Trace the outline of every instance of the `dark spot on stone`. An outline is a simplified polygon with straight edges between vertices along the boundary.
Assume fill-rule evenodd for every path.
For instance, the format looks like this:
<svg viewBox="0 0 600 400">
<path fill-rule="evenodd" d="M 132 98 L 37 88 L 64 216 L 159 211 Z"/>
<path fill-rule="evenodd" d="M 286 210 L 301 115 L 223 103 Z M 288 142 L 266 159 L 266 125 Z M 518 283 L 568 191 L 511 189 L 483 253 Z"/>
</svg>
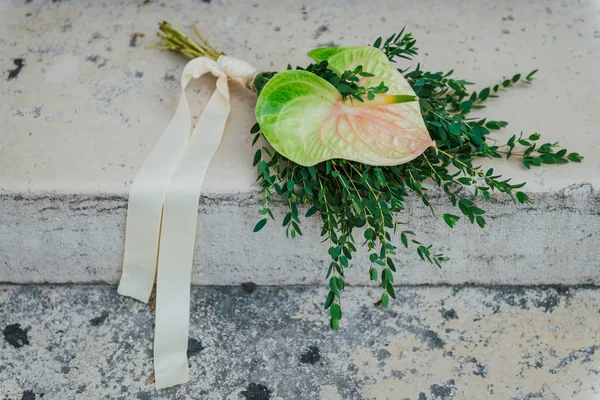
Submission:
<svg viewBox="0 0 600 400">
<path fill-rule="evenodd" d="M 444 348 L 445 344 L 445 342 L 440 338 L 438 333 L 432 330 L 427 330 L 424 332 L 424 336 L 426 340 L 427 344 L 429 348 Z"/>
<path fill-rule="evenodd" d="M 242 288 L 246 294 L 251 294 L 257 289 L 257 285 L 255 283 L 251 282 L 245 282 L 241 284 Z"/>
<path fill-rule="evenodd" d="M 506 16 L 508 17 L 503 17 L 502 20 L 505 21 L 514 21 L 514 17 L 511 15 Z"/>
<path fill-rule="evenodd" d="M 434 399 L 441 400 L 449 400 L 453 399 L 455 390 L 456 390 L 454 378 L 450 380 L 439 384 L 435 384 L 430 387 L 431 394 Z"/>
<path fill-rule="evenodd" d="M 565 292 L 563 287 L 559 292 L 559 290 L 555 291 L 558 293 L 553 293 L 549 290 L 545 293 L 543 293 L 544 298 L 540 299 L 533 299 L 534 306 L 539 308 L 543 308 L 546 313 L 552 313 L 556 307 L 560 304 L 560 296 L 565 296 L 569 294 L 568 290 Z"/>
<path fill-rule="evenodd" d="M 321 357 L 319 349 L 317 346 L 310 346 L 305 353 L 302 354 L 300 358 L 300 362 L 306 364 L 316 364 L 319 360 L 320 362 Z"/>
<path fill-rule="evenodd" d="M 21 329 L 20 324 L 12 324 L 5 327 L 3 334 L 5 338 L 9 343 L 11 345 L 16 348 L 19 348 L 25 345 L 29 345 L 29 341 L 27 335 L 27 330 Z"/>
<path fill-rule="evenodd" d="M 26 5 L 27 4 L 32 2 L 34 0 L 25 0 Z"/>
<path fill-rule="evenodd" d="M 559 372 L 563 368 L 573 362 L 577 360 L 581 360 L 581 363 L 588 363 L 593 361 L 595 352 L 600 349 L 600 345 L 595 345 L 579 349 L 571 352 L 565 357 L 560 360 L 556 367 L 550 370 L 550 374 L 555 374 Z"/>
<path fill-rule="evenodd" d="M 140 78 L 142 78 L 144 74 L 142 71 L 136 71 L 135 73 L 135 77 Z"/>
<path fill-rule="evenodd" d="M 171 81 L 175 81 L 176 79 L 174 75 L 169 73 L 168 73 L 164 75 L 163 80 L 168 82 Z"/>
<path fill-rule="evenodd" d="M 321 25 L 316 31 L 314 35 L 314 38 L 317 39 L 325 32 L 328 31 L 328 27 L 325 25 Z"/>
<path fill-rule="evenodd" d="M 34 107 L 31 112 L 32 117 L 35 119 L 39 118 L 41 116 L 41 112 L 42 106 L 36 106 L 38 107 Z"/>
<path fill-rule="evenodd" d="M 246 400 L 270 400 L 270 396 L 272 392 L 267 387 L 260 384 L 251 383 L 245 390 L 240 393 L 245 397 Z"/>
<path fill-rule="evenodd" d="M 440 311 L 440 312 L 442 316 L 445 320 L 451 320 L 458 319 L 458 317 L 456 311 L 452 308 L 448 310 L 447 310 L 443 308 Z"/>
<path fill-rule="evenodd" d="M 503 301 L 510 306 L 513 307 L 517 306 L 522 309 L 525 310 L 529 309 L 527 301 L 526 296 L 525 290 L 521 287 L 515 287 L 505 286 L 503 287 L 498 287 L 498 291 L 492 300 L 495 302 Z M 499 313 L 499 305 L 495 304 L 487 303 L 483 305 L 489 306 L 493 308 L 493 314 Z"/>
<path fill-rule="evenodd" d="M 142 37 L 146 36 L 142 33 L 139 32 L 135 32 L 130 35 L 130 39 L 129 46 L 132 47 L 136 47 L 138 37 Z"/>
<path fill-rule="evenodd" d="M 476 358 L 472 357 L 469 361 L 475 364 L 476 371 L 472 371 L 474 375 L 479 376 L 483 378 L 487 378 L 487 371 L 485 367 L 486 366 L 484 366 L 478 362 Z"/>
<path fill-rule="evenodd" d="M 9 70 L 8 79 L 9 80 L 15 79 L 20 73 L 25 64 L 24 63 L 25 60 L 21 58 L 15 58 L 14 60 L 13 58 L 13 63 L 16 67 L 15 69 L 11 70 Z"/>
<path fill-rule="evenodd" d="M 277 26 L 276 25 L 273 29 L 274 31 L 279 32 L 281 29 L 281 27 Z"/>
<path fill-rule="evenodd" d="M 200 341 L 197 340 L 192 338 L 188 338 L 188 344 L 187 357 L 189 358 L 201 352 L 204 348 Z"/>
<path fill-rule="evenodd" d="M 328 41 L 330 42 L 322 43 L 318 44 L 318 47 L 339 47 L 339 44 L 336 43 L 332 41 Z"/>
<path fill-rule="evenodd" d="M 70 367 L 67 365 L 63 365 L 61 368 L 61 373 L 66 374 L 68 374 L 70 371 Z"/>
<path fill-rule="evenodd" d="M 538 369 L 543 367 L 543 363 L 540 361 L 536 361 L 534 365 L 535 368 Z"/>
<path fill-rule="evenodd" d="M 510 30 L 506 29 L 503 29 L 502 32 L 504 34 L 510 34 Z"/>
<path fill-rule="evenodd" d="M 93 63 L 97 63 L 100 58 L 100 56 L 98 55 L 87 56 L 86 60 L 91 62 Z"/>
<path fill-rule="evenodd" d="M 31 390 L 24 390 L 22 394 L 21 400 L 35 400 L 36 396 L 34 392 Z M 40 397 L 43 397 L 43 395 L 40 395 Z"/>
<path fill-rule="evenodd" d="M 93 318 L 89 321 L 92 326 L 98 326 L 102 324 L 107 318 L 109 314 L 107 311 L 103 311 L 100 316 Z"/>
<path fill-rule="evenodd" d="M 551 15 L 552 13 L 552 11 L 550 7 L 546 7 L 545 10 L 547 14 Z"/>
<path fill-rule="evenodd" d="M 138 399 L 139 400 L 151 400 L 153 396 L 152 395 L 151 393 L 147 392 L 138 392 L 136 395 L 136 396 Z"/>
<path fill-rule="evenodd" d="M 84 392 L 85 392 L 85 391 L 87 387 L 86 385 L 80 385 L 76 391 L 76 394 L 80 394 Z"/>
<path fill-rule="evenodd" d="M 418 396 L 418 400 L 427 400 L 427 397 L 425 393 L 421 392 L 420 392 Z"/>
<path fill-rule="evenodd" d="M 210 4 L 211 2 L 211 0 L 202 0 L 203 3 Z"/>
<path fill-rule="evenodd" d="M 400 378 L 400 379 L 404 377 L 405 375 L 405 373 L 401 371 L 397 370 L 392 370 L 391 372 L 391 376 L 395 378 Z"/>
<path fill-rule="evenodd" d="M 21 400 L 35 400 L 36 397 L 34 392 L 30 390 L 25 390 L 22 395 Z"/>
<path fill-rule="evenodd" d="M 391 355 L 392 354 L 388 351 L 384 349 L 381 349 L 377 351 L 377 357 L 378 361 L 382 361 L 390 357 Z"/>
</svg>

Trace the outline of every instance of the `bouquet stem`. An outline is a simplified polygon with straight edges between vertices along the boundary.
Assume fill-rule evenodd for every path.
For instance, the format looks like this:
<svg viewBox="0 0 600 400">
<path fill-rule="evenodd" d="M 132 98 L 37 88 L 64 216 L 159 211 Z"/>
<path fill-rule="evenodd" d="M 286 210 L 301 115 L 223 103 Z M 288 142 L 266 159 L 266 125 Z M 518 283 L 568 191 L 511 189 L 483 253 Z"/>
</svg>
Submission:
<svg viewBox="0 0 600 400">
<path fill-rule="evenodd" d="M 158 23 L 160 32 L 157 32 L 157 35 L 161 41 L 162 45 L 154 46 L 154 48 L 169 50 L 179 53 L 191 59 L 199 57 L 207 57 L 215 61 L 224 53 L 220 52 L 211 46 L 200 34 L 195 25 L 192 25 L 193 30 L 203 44 L 202 45 L 196 42 L 174 27 L 166 21 Z"/>
</svg>

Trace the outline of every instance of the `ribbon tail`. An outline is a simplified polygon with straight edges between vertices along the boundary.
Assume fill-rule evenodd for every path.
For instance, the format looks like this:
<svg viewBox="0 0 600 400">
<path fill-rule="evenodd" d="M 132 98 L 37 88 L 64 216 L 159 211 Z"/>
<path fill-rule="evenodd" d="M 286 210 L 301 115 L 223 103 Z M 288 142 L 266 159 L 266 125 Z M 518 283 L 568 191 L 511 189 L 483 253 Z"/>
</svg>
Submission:
<svg viewBox="0 0 600 400">
<path fill-rule="evenodd" d="M 160 233 L 164 199 L 168 184 L 177 161 L 183 152 L 188 142 L 191 129 L 190 113 L 185 96 L 185 87 L 189 79 L 182 82 L 182 96 L 174 116 L 156 145 L 138 173 L 132 185 L 129 196 L 126 227 L 123 270 L 118 289 L 119 294 L 130 297 L 146 303 L 149 299 L 153 286 L 157 264 L 159 239 Z"/>
<path fill-rule="evenodd" d="M 229 95 L 226 75 L 222 72 L 217 81 L 217 88 L 205 108 L 191 136 L 187 147 L 171 179 L 166 193 L 158 263 L 155 340 L 154 345 L 154 359 L 156 388 L 160 389 L 187 382 L 189 378 L 187 351 L 188 342 L 191 274 L 196 234 L 198 208 L 202 185 L 210 163 L 219 146 L 230 110 Z M 212 71 L 216 76 L 218 71 Z"/>
</svg>

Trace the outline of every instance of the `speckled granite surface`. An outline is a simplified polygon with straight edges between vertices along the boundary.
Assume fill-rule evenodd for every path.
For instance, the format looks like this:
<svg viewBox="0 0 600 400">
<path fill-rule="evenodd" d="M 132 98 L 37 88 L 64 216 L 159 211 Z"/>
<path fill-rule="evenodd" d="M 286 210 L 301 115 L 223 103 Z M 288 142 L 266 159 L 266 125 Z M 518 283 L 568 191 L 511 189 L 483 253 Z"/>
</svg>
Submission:
<svg viewBox="0 0 600 400">
<path fill-rule="evenodd" d="M 113 286 L 0 286 L 0 400 L 67 399 L 231 399 L 252 400 L 295 399 L 554 399 L 596 399 L 600 398 L 600 289 L 588 287 L 538 288 L 504 287 L 398 287 L 399 299 L 386 311 L 373 306 L 378 293 L 375 288 L 353 287 L 345 291 L 343 328 L 338 334 L 328 330 L 326 314 L 320 308 L 326 289 L 305 287 L 269 288 L 193 288 L 192 299 L 190 353 L 192 380 L 189 384 L 157 392 L 146 381 L 151 376 L 153 317 L 148 306 L 118 296 Z"/>
</svg>

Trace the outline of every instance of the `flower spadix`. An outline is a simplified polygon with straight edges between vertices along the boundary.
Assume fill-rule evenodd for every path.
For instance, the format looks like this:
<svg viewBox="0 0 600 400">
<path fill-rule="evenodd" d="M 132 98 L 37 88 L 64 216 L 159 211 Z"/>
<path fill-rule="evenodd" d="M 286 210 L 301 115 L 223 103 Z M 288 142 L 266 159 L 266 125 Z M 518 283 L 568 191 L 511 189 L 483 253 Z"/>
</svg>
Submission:
<svg viewBox="0 0 600 400">
<path fill-rule="evenodd" d="M 371 101 L 365 98 L 363 102 L 344 97 L 337 88 L 324 79 L 310 72 L 302 70 L 290 70 L 277 73 L 262 89 L 256 107 L 256 117 L 264 135 L 276 151 L 299 165 L 311 166 L 330 159 L 345 159 L 371 165 L 397 165 L 413 160 L 434 144 L 425 126 L 416 95 L 401 73 L 391 64 L 383 51 L 369 46 L 354 47 L 331 47 L 315 49 L 307 54 L 317 62 L 327 61 L 330 69 L 340 76 L 347 70 L 353 70 L 358 66 L 362 66 L 362 70 L 374 76 L 362 76 L 358 84 L 365 87 L 375 87 L 383 81 L 388 88 L 387 93 L 377 94 Z"/>
</svg>

